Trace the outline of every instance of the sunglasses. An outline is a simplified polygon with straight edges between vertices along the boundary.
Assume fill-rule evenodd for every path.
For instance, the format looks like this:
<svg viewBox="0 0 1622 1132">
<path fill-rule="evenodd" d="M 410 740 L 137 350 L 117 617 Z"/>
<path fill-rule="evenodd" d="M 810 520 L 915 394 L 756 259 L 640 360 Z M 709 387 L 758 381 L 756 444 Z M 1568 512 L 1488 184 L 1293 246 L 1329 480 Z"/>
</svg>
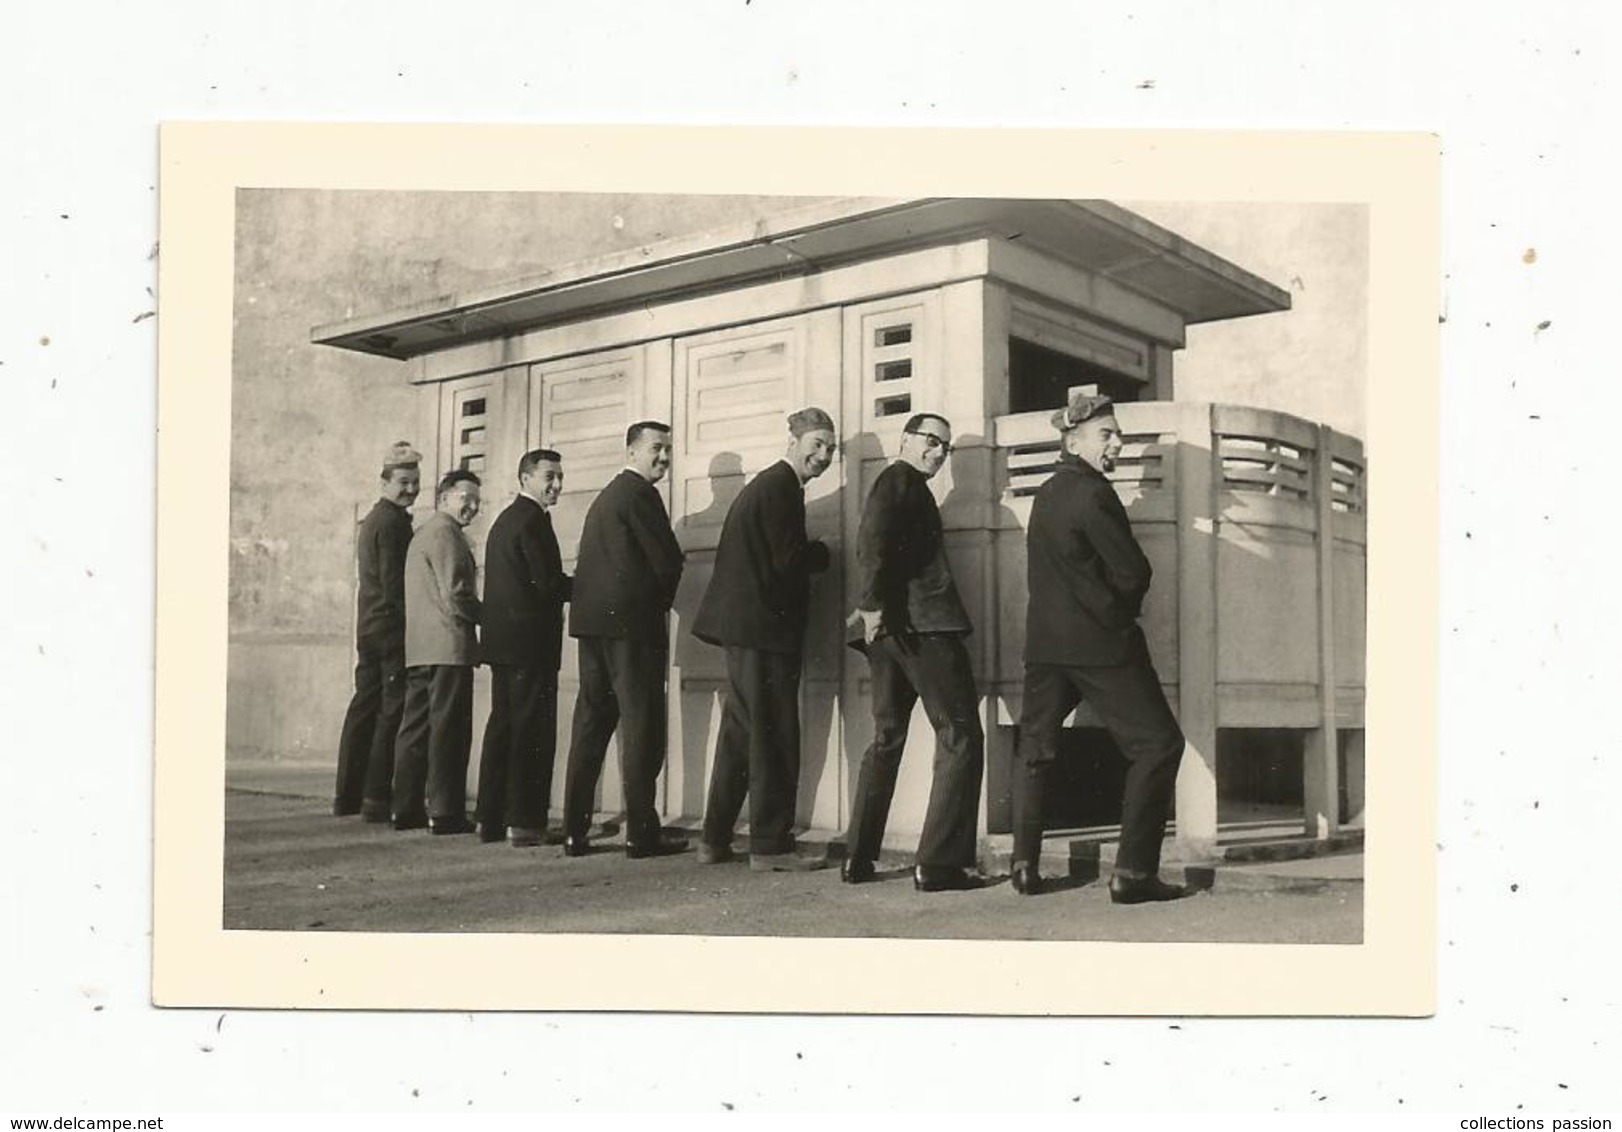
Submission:
<svg viewBox="0 0 1622 1132">
<path fill-rule="evenodd" d="M 939 449 L 949 456 L 954 450 L 954 444 L 931 433 L 919 430 L 904 430 L 907 434 L 925 438 L 927 446 L 931 449 Z"/>
</svg>

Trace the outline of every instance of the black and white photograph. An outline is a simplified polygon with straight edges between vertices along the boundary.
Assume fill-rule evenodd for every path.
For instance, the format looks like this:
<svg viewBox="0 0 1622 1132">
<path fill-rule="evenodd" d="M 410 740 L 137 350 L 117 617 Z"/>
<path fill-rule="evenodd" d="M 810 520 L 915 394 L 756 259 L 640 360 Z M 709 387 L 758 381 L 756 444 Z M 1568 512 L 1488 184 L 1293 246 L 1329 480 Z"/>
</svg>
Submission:
<svg viewBox="0 0 1622 1132">
<path fill-rule="evenodd" d="M 262 930 L 579 932 L 1356 944 L 1362 939 L 1368 209 L 1352 203 L 239 190 L 235 203 L 224 927 Z"/>
<path fill-rule="evenodd" d="M 5 1117 L 16 1127 L 229 1128 L 297 1112 L 316 1127 L 493 1124 L 535 1113 L 879 1114 L 888 1127 L 1030 1111 L 1138 1127 L 1396 1123 L 1466 1129 L 1612 1127 L 1617 1119 L 1615 934 L 1601 848 L 1622 769 L 1603 739 L 1619 660 L 1607 432 L 1622 393 L 1606 367 L 1609 149 L 1593 125 L 1616 80 L 1612 10 L 1598 4 L 1508 5 L 783 3 L 169 6 L 22 5 L 0 39 L 6 102 L 0 379 L 13 402 L 6 470 L 8 848 Z"/>
<path fill-rule="evenodd" d="M 1428 766 L 1365 741 L 1371 501 L 1380 435 L 1370 429 L 1371 200 L 1130 197 L 1076 196 L 758 194 L 273 185 L 252 170 L 210 190 L 229 223 L 228 567 L 223 585 L 224 653 L 217 922 L 190 905 L 187 918 L 228 947 L 311 936 L 347 949 L 490 937 L 496 946 L 752 945 L 1027 944 L 1235 945 L 1280 948 L 1330 964 L 1370 963 L 1365 842 L 1371 779 L 1422 800 Z M 1403 920 L 1388 942 L 1422 939 L 1424 918 Z M 683 1001 L 706 1005 L 703 983 L 683 982 Z"/>
</svg>

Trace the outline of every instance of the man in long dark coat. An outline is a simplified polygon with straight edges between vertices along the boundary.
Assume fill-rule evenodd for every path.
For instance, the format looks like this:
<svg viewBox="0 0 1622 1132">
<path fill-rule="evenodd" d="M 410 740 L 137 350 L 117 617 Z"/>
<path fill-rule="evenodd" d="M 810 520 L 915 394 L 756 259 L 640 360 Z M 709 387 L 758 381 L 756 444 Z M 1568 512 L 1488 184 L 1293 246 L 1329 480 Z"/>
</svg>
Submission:
<svg viewBox="0 0 1622 1132">
<path fill-rule="evenodd" d="M 491 705 L 483 740 L 476 811 L 481 841 L 496 842 L 506 836 L 516 848 L 555 842 L 546 830 L 556 748 L 557 700 L 564 604 L 569 598 L 571 580 L 564 572 L 549 512 L 564 485 L 560 454 L 550 448 L 526 452 L 518 466 L 519 493 L 493 523 L 486 538 L 480 657 L 492 670 Z"/>
<path fill-rule="evenodd" d="M 827 569 L 830 557 L 824 543 L 807 539 L 803 488 L 831 465 L 837 445 L 833 421 L 825 411 L 812 406 L 788 417 L 791 439 L 784 457 L 750 481 L 731 504 L 719 539 L 713 573 L 694 623 L 694 636 L 725 649 L 728 679 L 699 853 L 702 863 L 718 863 L 732 858 L 731 839 L 746 793 L 750 803 L 750 865 L 756 872 L 821 868 L 826 858 L 796 854 L 793 833 L 800 761 L 799 689 L 811 574 Z"/>
<path fill-rule="evenodd" d="M 473 670 L 476 660 L 479 607 L 474 559 L 464 531 L 480 510 L 480 480 L 469 470 L 451 470 L 436 487 L 436 510 L 412 537 L 405 564 L 407 696 L 397 740 L 393 795 L 395 829 L 429 828 L 433 834 L 470 834 L 475 828 L 465 814 L 467 769 L 471 746 Z"/>
<path fill-rule="evenodd" d="M 857 538 L 857 609 L 852 621 L 859 621 L 872 675 L 873 741 L 863 756 L 853 804 L 842 880 L 856 884 L 873 878 L 914 705 L 921 699 L 937 738 L 932 787 L 916 858 L 914 884 L 921 892 L 978 887 L 980 880 L 970 874 L 977 852 L 977 818 L 984 757 L 984 737 L 965 638 L 973 630 L 946 559 L 941 515 L 927 484 L 945 463 L 952 450 L 950 422 L 936 414 L 918 413 L 904 424 L 900 457 L 880 474 L 864 507 Z"/>
<path fill-rule="evenodd" d="M 366 822 L 388 822 L 396 736 L 402 712 L 406 686 L 404 655 L 405 621 L 404 564 L 413 529 L 409 509 L 419 494 L 421 455 L 403 440 L 384 452 L 379 499 L 358 527 L 356 546 L 357 568 L 356 670 L 354 695 L 345 716 L 340 737 L 333 814 L 341 816 L 359 813 Z"/>
<path fill-rule="evenodd" d="M 1085 697 L 1130 764 L 1124 790 L 1121 837 L 1109 894 L 1115 903 L 1136 903 L 1178 898 L 1185 890 L 1159 881 L 1157 872 L 1184 739 L 1152 664 L 1138 618 L 1151 581 L 1151 567 L 1133 535 L 1125 509 L 1108 477 L 1123 446 L 1112 403 L 1108 397 L 1078 394 L 1052 420 L 1062 435 L 1060 465 L 1034 497 L 1028 532 L 1028 583 L 1024 694 L 1014 788 L 1013 888 L 1028 895 L 1038 891 L 1044 781 L 1055 757 L 1063 721 Z"/>
<path fill-rule="evenodd" d="M 565 853 L 574 857 L 585 853 L 597 785 L 610 737 L 618 730 L 626 822 L 626 855 L 634 859 L 684 851 L 686 842 L 664 835 L 655 803 L 658 776 L 665 758 L 665 687 L 668 647 L 668 619 L 685 559 L 673 533 L 664 503 L 654 486 L 668 471 L 672 454 L 669 425 L 642 420 L 627 431 L 627 466 L 606 486 L 588 510 L 580 539 L 569 621 L 570 635 L 578 639 L 580 685 L 575 707 L 565 782 Z"/>
</svg>

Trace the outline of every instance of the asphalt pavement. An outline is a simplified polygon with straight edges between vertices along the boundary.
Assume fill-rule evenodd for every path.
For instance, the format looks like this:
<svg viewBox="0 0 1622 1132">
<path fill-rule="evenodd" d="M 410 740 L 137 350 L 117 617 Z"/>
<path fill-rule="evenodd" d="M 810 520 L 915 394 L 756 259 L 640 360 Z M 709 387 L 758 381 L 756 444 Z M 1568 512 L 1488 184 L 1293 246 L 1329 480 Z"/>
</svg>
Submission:
<svg viewBox="0 0 1622 1132">
<path fill-rule="evenodd" d="M 1308 868 L 1294 862 L 1219 872 L 1214 887 L 1169 904 L 1112 906 L 1103 881 L 1052 877 L 1042 895 L 1022 898 L 996 873 L 979 890 L 918 894 L 903 861 L 883 862 L 874 883 L 841 885 L 837 869 L 793 874 L 752 873 L 745 857 L 723 865 L 700 865 L 694 852 L 666 858 L 628 861 L 617 841 L 605 838 L 587 857 L 565 858 L 560 847 L 516 849 L 504 843 L 482 844 L 474 835 L 436 836 L 331 816 L 319 787 L 330 774 L 253 769 L 227 773 L 224 922 L 226 929 L 345 931 L 631 933 L 905 938 L 1318 943 L 1358 943 L 1362 936 L 1362 870 L 1342 858 Z M 1256 883 L 1277 875 L 1286 883 Z"/>
</svg>

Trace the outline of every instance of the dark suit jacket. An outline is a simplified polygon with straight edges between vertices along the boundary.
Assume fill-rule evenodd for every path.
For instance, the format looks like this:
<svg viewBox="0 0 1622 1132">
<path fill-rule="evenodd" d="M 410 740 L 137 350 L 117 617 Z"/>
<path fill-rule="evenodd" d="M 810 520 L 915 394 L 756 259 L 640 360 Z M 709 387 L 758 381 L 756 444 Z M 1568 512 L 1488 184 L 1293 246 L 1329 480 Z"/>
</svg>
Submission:
<svg viewBox="0 0 1622 1132">
<path fill-rule="evenodd" d="M 625 469 L 608 484 L 589 508 L 582 531 L 572 593 L 569 629 L 571 636 L 620 638 L 664 645 L 667 640 L 667 617 L 679 583 L 684 557 L 674 535 L 662 499 L 653 485 L 633 470 Z"/>
<path fill-rule="evenodd" d="M 405 619 L 404 569 L 407 550 L 412 536 L 412 521 L 406 509 L 380 498 L 360 524 L 357 533 L 357 643 L 359 651 L 369 655 L 401 652 L 404 647 Z"/>
<path fill-rule="evenodd" d="M 1027 663 L 1106 667 L 1126 662 L 1143 636 L 1136 622 L 1151 581 L 1152 568 L 1133 535 L 1125 509 L 1107 477 L 1080 459 L 1065 453 L 1057 470 L 1034 496 L 1028 531 L 1028 600 L 1025 659 Z"/>
<path fill-rule="evenodd" d="M 807 539 L 803 487 L 789 463 L 780 460 L 749 481 L 730 506 L 719 541 L 713 573 L 693 626 L 693 635 L 710 644 L 751 648 L 776 653 L 799 655 L 803 645 L 809 599 L 809 575 L 827 568 L 829 557 L 825 544 Z"/>
<path fill-rule="evenodd" d="M 495 520 L 488 533 L 485 549 L 485 587 L 481 618 L 481 659 L 485 664 L 543 668 L 554 672 L 560 667 L 564 602 L 570 598 L 570 579 L 563 571 L 559 549 L 549 514 L 536 501 L 521 493 Z"/>
<path fill-rule="evenodd" d="M 880 474 L 864 507 L 857 536 L 857 608 L 883 611 L 883 636 L 904 633 L 970 633 L 973 626 L 959 595 L 944 550 L 944 536 L 939 510 L 922 473 L 904 461 L 895 461 Z"/>
</svg>

